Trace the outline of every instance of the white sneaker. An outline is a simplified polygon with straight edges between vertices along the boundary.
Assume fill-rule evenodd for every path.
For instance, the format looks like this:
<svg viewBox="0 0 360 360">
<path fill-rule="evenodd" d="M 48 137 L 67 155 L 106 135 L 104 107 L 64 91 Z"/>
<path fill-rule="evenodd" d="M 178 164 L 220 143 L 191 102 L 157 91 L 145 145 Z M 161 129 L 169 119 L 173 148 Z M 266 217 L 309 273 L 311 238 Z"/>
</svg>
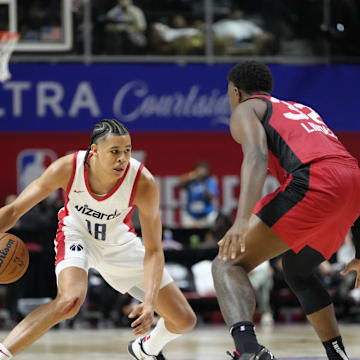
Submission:
<svg viewBox="0 0 360 360">
<path fill-rule="evenodd" d="M 161 351 L 158 355 L 149 355 L 144 351 L 143 346 L 143 341 L 144 337 L 141 338 L 139 338 L 132 341 L 128 344 L 128 352 L 131 357 L 135 360 L 166 360 Z"/>
</svg>

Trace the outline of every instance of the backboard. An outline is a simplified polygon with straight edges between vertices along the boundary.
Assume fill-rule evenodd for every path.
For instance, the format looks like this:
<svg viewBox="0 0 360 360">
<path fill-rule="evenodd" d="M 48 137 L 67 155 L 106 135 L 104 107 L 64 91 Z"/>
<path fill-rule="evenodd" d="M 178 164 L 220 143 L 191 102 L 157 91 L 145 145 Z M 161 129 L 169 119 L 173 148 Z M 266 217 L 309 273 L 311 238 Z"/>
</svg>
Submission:
<svg viewBox="0 0 360 360">
<path fill-rule="evenodd" d="M 66 51 L 71 50 L 72 46 L 73 31 L 72 16 L 72 0 L 35 0 L 29 1 L 7 0 L 0 0 L 0 30 L 15 32 L 19 32 L 20 38 L 15 51 L 34 52 L 49 52 Z"/>
</svg>

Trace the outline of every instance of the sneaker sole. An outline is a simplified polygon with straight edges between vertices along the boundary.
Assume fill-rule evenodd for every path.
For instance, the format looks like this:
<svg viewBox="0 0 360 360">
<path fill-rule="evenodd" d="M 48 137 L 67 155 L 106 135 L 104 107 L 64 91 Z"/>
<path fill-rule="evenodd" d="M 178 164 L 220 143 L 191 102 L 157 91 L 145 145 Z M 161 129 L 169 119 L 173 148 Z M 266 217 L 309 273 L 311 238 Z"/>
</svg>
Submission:
<svg viewBox="0 0 360 360">
<path fill-rule="evenodd" d="M 277 360 L 271 352 L 267 349 L 268 352 L 266 352 L 260 355 L 260 360 L 262 356 L 264 355 L 268 356 L 263 359 L 273 360 Z M 253 359 L 258 359 L 258 357 L 256 357 Z"/>
<path fill-rule="evenodd" d="M 132 349 L 132 344 L 133 344 L 135 340 L 131 341 L 128 345 L 128 354 L 135 360 L 139 360 L 136 356 Z"/>
</svg>

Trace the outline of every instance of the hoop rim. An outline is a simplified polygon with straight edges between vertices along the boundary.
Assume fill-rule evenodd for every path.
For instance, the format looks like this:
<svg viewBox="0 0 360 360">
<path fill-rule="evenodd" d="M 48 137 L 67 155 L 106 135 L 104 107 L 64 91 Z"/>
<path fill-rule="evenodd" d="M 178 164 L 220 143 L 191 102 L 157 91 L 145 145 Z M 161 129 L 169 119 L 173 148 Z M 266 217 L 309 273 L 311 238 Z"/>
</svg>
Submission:
<svg viewBox="0 0 360 360">
<path fill-rule="evenodd" d="M 9 61 L 12 54 L 15 49 L 18 42 L 20 35 L 16 32 L 4 31 L 0 31 L 0 82 L 5 82 L 11 78 L 11 75 L 9 69 Z"/>
</svg>

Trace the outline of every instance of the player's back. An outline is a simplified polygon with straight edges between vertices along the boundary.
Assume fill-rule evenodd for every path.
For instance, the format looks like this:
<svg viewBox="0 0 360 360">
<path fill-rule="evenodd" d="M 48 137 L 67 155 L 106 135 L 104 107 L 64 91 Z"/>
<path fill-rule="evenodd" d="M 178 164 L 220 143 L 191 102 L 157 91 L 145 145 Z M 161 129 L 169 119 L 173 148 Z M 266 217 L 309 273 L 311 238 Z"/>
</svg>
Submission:
<svg viewBox="0 0 360 360">
<path fill-rule="evenodd" d="M 349 162 L 357 164 L 356 159 L 351 156 L 332 131 L 326 125 L 319 114 L 311 108 L 305 105 L 290 101 L 280 100 L 270 96 L 260 95 L 254 97 L 262 99 L 267 102 L 267 111 L 264 117 L 263 122 L 264 128 L 266 132 L 269 152 L 269 168 L 273 175 L 277 177 L 280 182 L 289 174 L 306 164 L 324 159 L 336 158 L 343 162 Z"/>
</svg>

